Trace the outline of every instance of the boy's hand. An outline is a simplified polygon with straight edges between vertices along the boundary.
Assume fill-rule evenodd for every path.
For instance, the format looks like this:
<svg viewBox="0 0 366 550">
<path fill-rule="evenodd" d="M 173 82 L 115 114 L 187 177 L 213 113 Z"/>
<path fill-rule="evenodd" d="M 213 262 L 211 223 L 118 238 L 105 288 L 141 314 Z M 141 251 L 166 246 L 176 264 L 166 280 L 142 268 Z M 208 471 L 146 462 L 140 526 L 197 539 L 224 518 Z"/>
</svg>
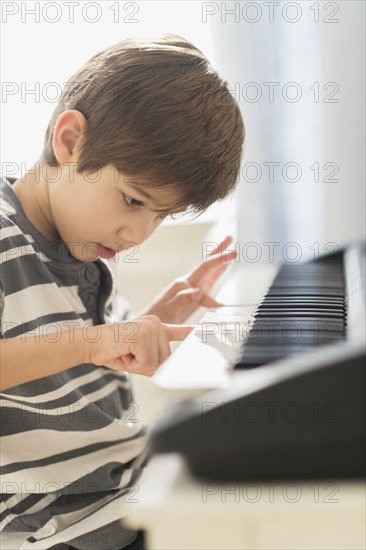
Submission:
<svg viewBox="0 0 366 550">
<path fill-rule="evenodd" d="M 237 255 L 235 251 L 225 253 L 226 248 L 233 242 L 232 236 L 227 236 L 208 256 L 207 260 L 199 265 L 189 273 L 174 280 L 153 303 L 143 315 L 156 315 L 162 321 L 166 323 L 182 323 L 188 317 L 199 307 L 220 307 L 224 305 L 218 302 L 209 295 L 212 288 L 220 276 L 227 268 Z"/>
<path fill-rule="evenodd" d="M 172 325 L 164 324 L 155 315 L 148 315 L 135 320 L 88 327 L 88 333 L 93 332 L 89 346 L 89 351 L 86 362 L 90 362 L 97 365 L 105 366 L 118 371 L 124 370 L 136 374 L 151 376 L 156 370 L 171 353 L 169 342 L 184 339 L 194 327 L 193 325 Z"/>
</svg>

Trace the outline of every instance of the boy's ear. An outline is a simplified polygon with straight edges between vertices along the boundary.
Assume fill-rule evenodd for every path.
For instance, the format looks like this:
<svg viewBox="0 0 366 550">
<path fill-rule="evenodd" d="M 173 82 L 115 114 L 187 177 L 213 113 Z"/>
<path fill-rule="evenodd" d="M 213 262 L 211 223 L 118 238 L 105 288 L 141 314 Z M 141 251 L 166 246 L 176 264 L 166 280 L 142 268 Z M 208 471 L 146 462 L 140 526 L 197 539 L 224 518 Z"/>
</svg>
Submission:
<svg viewBox="0 0 366 550">
<path fill-rule="evenodd" d="M 78 159 L 82 137 L 87 125 L 86 119 L 82 113 L 76 110 L 69 110 L 63 112 L 59 117 L 55 125 L 53 135 L 52 144 L 55 156 L 60 165 L 71 161 L 76 162 Z"/>
</svg>

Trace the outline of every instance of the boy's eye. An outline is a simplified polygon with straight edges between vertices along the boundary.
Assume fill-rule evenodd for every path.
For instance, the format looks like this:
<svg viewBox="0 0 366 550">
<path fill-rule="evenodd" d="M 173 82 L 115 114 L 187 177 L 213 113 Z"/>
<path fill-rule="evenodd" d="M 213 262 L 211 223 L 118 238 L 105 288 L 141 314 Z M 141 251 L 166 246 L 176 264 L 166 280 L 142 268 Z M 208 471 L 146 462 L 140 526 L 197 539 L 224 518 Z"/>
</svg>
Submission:
<svg viewBox="0 0 366 550">
<path fill-rule="evenodd" d="M 124 201 L 127 205 L 132 207 L 135 206 L 143 206 L 143 202 L 140 201 L 130 196 L 123 193 L 122 192 L 122 196 L 124 200 Z"/>
</svg>

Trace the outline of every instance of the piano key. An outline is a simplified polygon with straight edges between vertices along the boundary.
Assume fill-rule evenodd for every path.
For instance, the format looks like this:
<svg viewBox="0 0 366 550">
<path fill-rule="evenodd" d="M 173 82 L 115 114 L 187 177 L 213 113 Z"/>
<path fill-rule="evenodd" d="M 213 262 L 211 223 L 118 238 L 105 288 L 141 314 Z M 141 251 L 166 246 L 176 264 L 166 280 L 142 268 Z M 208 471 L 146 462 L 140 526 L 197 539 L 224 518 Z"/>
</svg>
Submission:
<svg viewBox="0 0 366 550">
<path fill-rule="evenodd" d="M 314 303 L 333 303 L 344 304 L 345 301 L 343 296 L 339 297 L 317 296 L 313 296 L 309 295 L 305 296 L 298 295 L 292 296 L 292 295 L 284 297 L 280 296 L 276 296 L 266 295 L 259 303 L 259 305 L 265 302 L 273 302 L 273 303 L 285 301 L 290 302 L 296 302 L 298 301 Z"/>
<path fill-rule="evenodd" d="M 263 318 L 256 320 L 256 326 L 260 325 L 264 329 L 279 331 L 280 330 L 314 330 L 318 331 L 329 330 L 344 331 L 344 321 L 339 319 L 335 320 L 331 319 L 327 320 L 310 319 L 306 319 L 299 317 L 294 317 L 287 320 L 280 317 L 278 318 Z"/>
<path fill-rule="evenodd" d="M 255 318 L 278 316 L 285 317 L 292 317 L 296 316 L 307 317 L 316 317 L 339 318 L 344 318 L 344 314 L 341 310 L 320 308 L 309 308 L 311 307 L 305 309 L 301 308 L 280 308 L 258 308 L 257 312 L 254 315 Z"/>
<path fill-rule="evenodd" d="M 256 332 L 250 331 L 247 338 L 243 339 L 243 343 L 244 347 L 248 345 L 274 345 L 276 346 L 284 344 L 291 346 L 292 345 L 300 343 L 306 345 L 317 345 L 318 342 L 323 342 L 325 338 L 332 339 L 342 339 L 344 335 L 344 331 L 336 331 L 332 330 L 324 331 L 294 330 L 274 331 L 268 332 L 270 331 L 263 332 L 265 331 Z"/>
<path fill-rule="evenodd" d="M 285 333 L 278 332 L 250 334 L 248 338 L 245 339 L 245 346 L 250 344 L 257 345 L 281 345 L 283 344 L 290 345 L 294 343 L 299 343 L 316 346 L 319 342 L 321 343 L 333 341 L 338 341 L 343 339 L 344 332 L 323 331 L 318 333 L 313 333 L 310 331 L 299 332 Z"/>
<path fill-rule="evenodd" d="M 296 296 L 297 298 L 308 297 L 323 297 L 323 296 L 331 298 L 342 298 L 344 294 L 343 290 L 316 289 L 306 289 L 302 288 L 301 291 L 294 288 L 289 288 L 285 289 L 274 289 L 269 291 L 266 295 L 271 297 L 278 296 L 284 298 Z"/>
<path fill-rule="evenodd" d="M 275 309 L 282 310 L 287 309 L 291 311 L 298 309 L 301 310 L 308 310 L 312 309 L 314 310 L 336 312 L 338 311 L 343 313 L 345 309 L 343 305 L 335 304 L 325 304 L 310 302 L 305 303 L 297 302 L 285 302 L 268 303 L 264 302 L 259 305 L 255 311 L 267 310 Z"/>
<path fill-rule="evenodd" d="M 268 298 L 259 303 L 258 308 L 265 307 L 279 307 L 288 305 L 288 307 L 324 307 L 337 308 L 344 309 L 344 301 L 330 300 L 322 300 L 293 298 L 281 299 L 274 299 Z"/>
</svg>

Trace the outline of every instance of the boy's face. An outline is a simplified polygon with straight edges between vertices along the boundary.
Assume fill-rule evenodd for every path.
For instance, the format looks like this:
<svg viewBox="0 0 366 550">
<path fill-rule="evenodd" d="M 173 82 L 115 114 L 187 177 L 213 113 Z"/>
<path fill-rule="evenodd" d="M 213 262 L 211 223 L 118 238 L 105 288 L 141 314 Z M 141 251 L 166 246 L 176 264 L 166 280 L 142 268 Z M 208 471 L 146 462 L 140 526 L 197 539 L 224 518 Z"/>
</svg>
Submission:
<svg viewBox="0 0 366 550">
<path fill-rule="evenodd" d="M 80 149 L 80 140 L 87 124 L 85 118 L 79 111 L 71 110 L 60 114 L 54 129 L 53 148 L 59 167 L 43 166 L 36 178 L 33 169 L 25 174 L 25 178 L 16 182 L 14 188 L 29 219 L 46 238 L 59 244 L 65 243 L 74 257 L 80 261 L 93 262 L 100 257 L 111 258 L 116 253 L 140 244 L 148 238 L 162 222 L 165 215 L 173 211 L 178 198 L 177 192 L 167 188 L 152 188 L 141 190 L 134 186 L 131 178 L 118 172 L 112 165 L 107 165 L 93 173 L 76 173 Z"/>
<path fill-rule="evenodd" d="M 74 257 L 82 261 L 91 262 L 100 257 L 113 258 L 113 251 L 119 252 L 145 241 L 163 221 L 164 215 L 154 210 L 163 209 L 169 213 L 177 198 L 174 192 L 163 189 L 138 190 L 130 181 L 128 177 L 123 175 L 112 166 L 108 165 L 98 171 L 88 175 L 73 173 L 64 166 L 61 180 L 48 184 L 49 205 L 52 213 L 53 224 L 61 241 L 65 243 Z M 152 198 L 144 196 L 147 192 Z"/>
</svg>

